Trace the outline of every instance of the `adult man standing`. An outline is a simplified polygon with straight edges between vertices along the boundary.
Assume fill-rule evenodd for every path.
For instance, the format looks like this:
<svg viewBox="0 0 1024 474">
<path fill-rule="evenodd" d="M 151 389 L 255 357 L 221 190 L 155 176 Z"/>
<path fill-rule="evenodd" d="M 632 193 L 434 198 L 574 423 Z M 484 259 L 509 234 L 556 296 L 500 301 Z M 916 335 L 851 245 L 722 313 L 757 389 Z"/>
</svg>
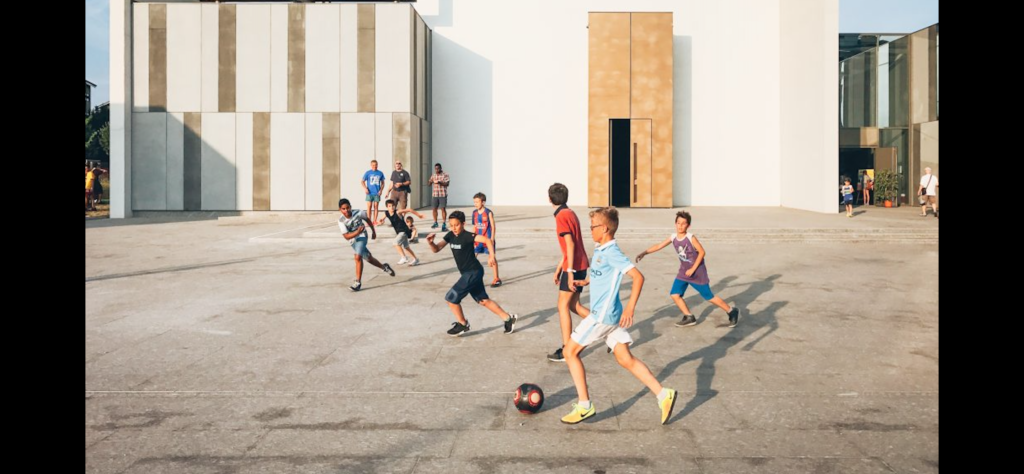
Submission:
<svg viewBox="0 0 1024 474">
<path fill-rule="evenodd" d="M 371 161 L 371 169 L 364 173 L 361 183 L 364 189 L 366 195 L 367 209 L 367 214 L 372 222 L 376 222 L 378 217 L 380 198 L 383 191 L 385 177 L 383 173 L 378 170 L 378 163 L 375 159 Z"/>
<path fill-rule="evenodd" d="M 918 194 L 921 198 L 921 217 L 927 216 L 927 204 L 931 203 L 936 218 L 938 218 L 937 194 L 938 180 L 932 173 L 932 168 L 926 166 L 925 170 L 925 174 L 921 179 Z"/>
<path fill-rule="evenodd" d="M 441 232 L 447 231 L 447 220 L 446 203 L 448 194 L 447 190 L 450 183 L 450 178 L 448 174 L 444 172 L 440 163 L 434 165 L 435 172 L 431 177 L 429 181 L 432 186 L 432 207 L 434 223 L 431 228 L 438 228 L 437 212 L 439 208 L 442 210 L 442 217 Z"/>
<path fill-rule="evenodd" d="M 396 210 L 408 209 L 408 197 L 411 190 L 411 177 L 408 171 L 404 170 L 402 162 L 396 161 L 394 164 L 394 170 L 391 175 L 389 187 L 388 199 L 396 201 Z"/>
</svg>

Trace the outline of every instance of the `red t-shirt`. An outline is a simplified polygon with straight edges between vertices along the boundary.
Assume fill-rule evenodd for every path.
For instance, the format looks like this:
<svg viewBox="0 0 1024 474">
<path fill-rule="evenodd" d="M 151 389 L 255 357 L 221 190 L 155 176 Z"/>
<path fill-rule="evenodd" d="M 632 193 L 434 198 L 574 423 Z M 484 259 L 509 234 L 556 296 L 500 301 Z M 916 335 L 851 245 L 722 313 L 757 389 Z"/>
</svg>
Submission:
<svg viewBox="0 0 1024 474">
<path fill-rule="evenodd" d="M 588 257 L 583 243 L 580 223 L 575 213 L 570 209 L 563 204 L 555 211 L 556 229 L 558 240 L 562 254 L 562 270 L 572 269 L 576 271 L 587 270 L 589 267 Z M 574 243 L 574 253 L 571 264 L 568 260 L 566 244 L 564 237 L 567 234 L 572 235 L 572 239 Z"/>
</svg>

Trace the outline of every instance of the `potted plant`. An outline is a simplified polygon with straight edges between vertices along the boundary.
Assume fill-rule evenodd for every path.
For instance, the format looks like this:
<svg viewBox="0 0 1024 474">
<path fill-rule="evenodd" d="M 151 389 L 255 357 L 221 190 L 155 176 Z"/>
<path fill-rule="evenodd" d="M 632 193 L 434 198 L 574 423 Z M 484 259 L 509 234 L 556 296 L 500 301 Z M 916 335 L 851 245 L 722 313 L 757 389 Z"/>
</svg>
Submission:
<svg viewBox="0 0 1024 474">
<path fill-rule="evenodd" d="M 900 175 L 890 170 L 881 170 L 876 173 L 874 185 L 876 194 L 876 205 L 884 205 L 884 207 L 895 207 L 898 205 L 897 200 L 899 189 Z"/>
</svg>

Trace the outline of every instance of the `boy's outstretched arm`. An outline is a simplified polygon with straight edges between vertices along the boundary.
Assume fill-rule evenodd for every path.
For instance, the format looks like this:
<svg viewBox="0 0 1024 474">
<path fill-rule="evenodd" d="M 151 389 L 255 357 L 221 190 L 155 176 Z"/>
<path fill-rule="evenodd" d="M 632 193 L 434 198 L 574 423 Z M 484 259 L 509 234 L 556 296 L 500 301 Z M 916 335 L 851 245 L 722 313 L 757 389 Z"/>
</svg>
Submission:
<svg viewBox="0 0 1024 474">
<path fill-rule="evenodd" d="M 656 252 L 662 249 L 671 244 L 671 237 L 649 248 L 638 254 L 635 260 L 638 264 L 642 259 L 642 258 L 648 254 Z"/>
</svg>

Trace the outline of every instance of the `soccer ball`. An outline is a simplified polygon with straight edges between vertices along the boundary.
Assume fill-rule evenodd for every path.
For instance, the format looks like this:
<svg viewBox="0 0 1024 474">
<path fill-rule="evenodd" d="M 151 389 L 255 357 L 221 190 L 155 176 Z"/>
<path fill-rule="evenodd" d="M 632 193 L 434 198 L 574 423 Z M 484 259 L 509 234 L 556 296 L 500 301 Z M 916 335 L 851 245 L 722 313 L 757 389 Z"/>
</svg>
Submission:
<svg viewBox="0 0 1024 474">
<path fill-rule="evenodd" d="M 528 414 L 533 414 L 538 412 L 543 404 L 544 398 L 542 389 L 537 385 L 529 383 L 524 383 L 517 388 L 514 398 L 514 403 L 516 407 L 521 413 Z"/>
</svg>

